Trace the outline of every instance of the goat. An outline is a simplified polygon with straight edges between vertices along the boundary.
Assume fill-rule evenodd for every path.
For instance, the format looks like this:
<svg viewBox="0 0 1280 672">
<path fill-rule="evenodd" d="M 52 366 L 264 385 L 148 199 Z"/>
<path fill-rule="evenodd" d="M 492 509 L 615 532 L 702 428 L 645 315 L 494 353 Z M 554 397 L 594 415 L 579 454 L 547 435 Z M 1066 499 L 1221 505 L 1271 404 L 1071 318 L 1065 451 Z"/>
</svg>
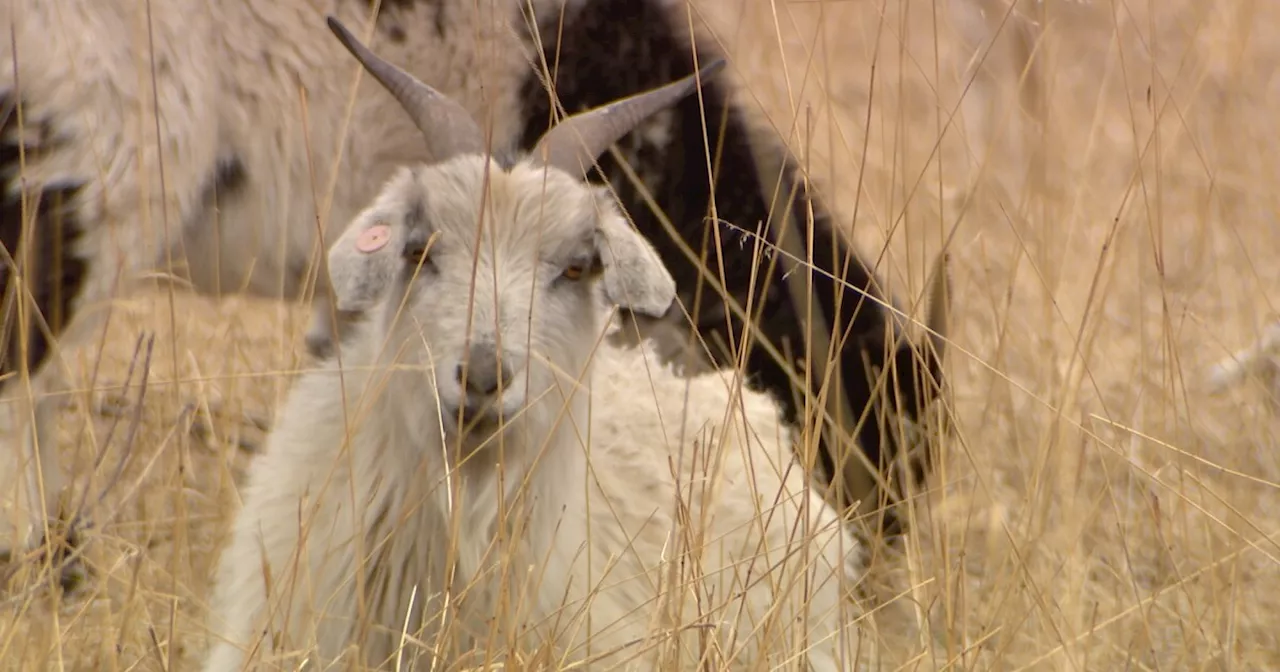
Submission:
<svg viewBox="0 0 1280 672">
<path fill-rule="evenodd" d="M 319 8 L 294 0 L 265 3 L 175 0 L 140 5 L 127 0 L 20 1 L 0 18 L 0 31 L 16 42 L 0 52 L 0 178 L 5 180 L 0 227 L 0 450 L 22 458 L 18 467 L 0 467 L 0 483 L 21 482 L 11 514 L 21 519 L 23 544 L 43 535 L 71 478 L 56 460 L 52 394 L 61 386 L 59 349 L 81 345 L 124 282 L 153 269 L 185 278 L 198 293 L 242 291 L 265 296 L 315 296 L 308 349 L 323 356 L 358 314 L 332 310 L 323 255 L 335 222 L 347 222 L 397 165 L 422 158 L 421 142 L 384 92 L 362 88 L 351 110 L 353 135 L 348 138 L 345 84 L 332 76 L 346 56 L 317 29 Z M 843 385 L 831 387 L 863 421 L 855 437 L 872 465 L 886 466 L 897 452 L 896 422 L 878 422 L 881 408 L 913 425 L 941 379 L 939 351 L 886 341 L 887 313 L 861 299 L 876 295 L 874 279 L 834 230 L 820 203 L 813 203 L 786 150 L 750 135 L 724 84 L 712 83 L 700 101 L 688 99 L 620 140 L 623 162 L 604 155 L 590 176 L 614 184 L 616 196 L 671 270 L 699 341 L 739 343 L 744 332 L 775 347 L 755 347 L 744 363 L 751 386 L 774 394 L 792 423 L 801 423 L 807 410 L 792 389 L 802 365 L 778 354 L 804 351 L 810 332 L 839 334 L 834 351 Z M 494 146 L 526 149 L 546 131 L 555 109 L 581 110 L 692 72 L 692 46 L 666 2 L 652 0 L 441 0 L 385 3 L 375 22 L 391 59 L 474 110 L 489 110 Z M 775 176 L 752 161 L 757 155 L 776 160 L 786 187 L 799 190 L 786 215 L 802 223 L 814 212 L 813 287 L 827 329 L 802 323 L 803 307 L 781 285 L 785 263 L 755 275 L 756 247 L 740 231 L 768 219 Z M 824 441 L 819 450 L 823 478 L 866 481 L 850 441 Z M 676 229 L 670 236 L 638 188 L 626 179 L 622 163 L 632 164 Z M 705 104 L 710 137 L 722 137 L 714 183 L 708 177 L 701 104 Z M 681 245 L 710 260 L 723 259 L 723 276 L 708 278 Z M 765 297 L 749 310 L 767 318 L 746 320 L 729 305 L 744 306 L 748 296 Z M 723 231 L 713 236 L 705 217 L 714 197 Z M 353 20 L 363 12 L 360 3 L 338 3 L 338 15 Z M 714 351 L 710 363 L 719 368 L 736 362 L 732 355 Z M 786 248 L 772 224 L 762 234 L 767 244 Z M 555 69 L 549 82 L 530 64 L 545 62 Z M 882 398 L 879 372 L 897 369 Z M 679 322 L 683 308 L 670 311 L 661 324 Z M 150 65 L 147 78 L 132 70 L 138 62 Z M 821 392 L 822 376 L 813 376 L 812 392 Z M 850 486 L 850 502 L 868 493 Z M 699 45 L 701 61 L 716 55 Z"/>
<path fill-rule="evenodd" d="M 397 98 L 429 142 L 429 163 L 399 170 L 334 243 L 327 257 L 337 307 L 366 314 L 322 370 L 302 374 L 279 415 L 264 454 L 253 464 L 241 512 L 219 566 L 213 602 L 222 635 L 206 659 L 205 672 L 241 670 L 265 619 L 276 648 L 306 651 L 318 668 L 335 664 L 354 644 L 356 664 L 404 663 L 404 631 L 448 660 L 446 631 L 459 633 L 461 649 L 552 641 L 555 656 L 598 666 L 640 659 L 640 669 L 699 669 L 706 663 L 679 657 L 690 647 L 705 642 L 735 667 L 791 659 L 802 649 L 817 670 L 843 669 L 842 584 L 857 544 L 802 474 L 772 401 L 758 394 L 741 397 L 765 428 L 757 440 L 749 426 L 733 427 L 729 372 L 697 381 L 686 420 L 724 423 L 708 442 L 667 449 L 661 411 L 680 417 L 679 381 L 669 372 L 654 375 L 658 408 L 649 408 L 637 393 L 646 355 L 603 346 L 605 301 L 647 316 L 663 316 L 675 298 L 675 283 L 650 243 L 628 225 L 607 190 L 582 183 L 587 165 L 637 123 L 686 96 L 725 64 L 719 60 L 674 83 L 570 117 L 549 131 L 526 156 L 489 152 L 482 132 L 461 106 L 375 55 L 331 16 L 329 26 L 360 63 Z M 691 587 L 668 573 L 682 561 L 696 566 Z M 670 652 L 645 640 L 672 640 Z"/>
</svg>

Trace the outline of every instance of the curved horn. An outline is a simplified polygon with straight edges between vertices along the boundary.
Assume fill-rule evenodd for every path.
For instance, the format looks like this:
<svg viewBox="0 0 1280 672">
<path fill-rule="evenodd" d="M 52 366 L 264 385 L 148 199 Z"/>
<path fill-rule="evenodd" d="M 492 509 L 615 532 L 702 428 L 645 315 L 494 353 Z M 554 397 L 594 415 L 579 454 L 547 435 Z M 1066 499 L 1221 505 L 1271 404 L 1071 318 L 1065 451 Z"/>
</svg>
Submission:
<svg viewBox="0 0 1280 672">
<path fill-rule="evenodd" d="M 654 113 L 672 105 L 693 91 L 696 81 L 713 75 L 725 66 L 725 59 L 716 59 L 699 71 L 673 83 L 568 117 L 545 134 L 533 149 L 533 159 L 549 166 L 553 166 L 577 176 L 583 176 L 600 154 L 616 141 Z"/>
<path fill-rule="evenodd" d="M 396 98 L 425 137 L 432 162 L 440 162 L 461 154 L 484 154 L 485 142 L 481 130 L 465 109 L 460 105 L 401 69 L 378 57 L 357 39 L 342 23 L 332 16 L 326 18 L 329 27 L 351 54 Z"/>
</svg>

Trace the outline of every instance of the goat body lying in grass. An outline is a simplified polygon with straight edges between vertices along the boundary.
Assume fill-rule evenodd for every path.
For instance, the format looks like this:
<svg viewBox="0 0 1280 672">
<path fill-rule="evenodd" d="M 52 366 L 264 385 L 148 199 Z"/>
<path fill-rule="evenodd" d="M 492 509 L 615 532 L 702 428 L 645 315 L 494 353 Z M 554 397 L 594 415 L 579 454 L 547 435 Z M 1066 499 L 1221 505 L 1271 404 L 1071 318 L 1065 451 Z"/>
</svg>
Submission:
<svg viewBox="0 0 1280 672">
<path fill-rule="evenodd" d="M 401 169 L 333 245 L 328 261 L 338 307 L 368 312 L 324 369 L 302 375 L 279 414 L 264 454 L 253 464 L 243 506 L 220 564 L 213 603 L 217 640 L 204 668 L 209 672 L 240 670 L 250 652 L 301 651 L 324 669 L 355 645 L 359 663 L 381 665 L 479 650 L 500 656 L 539 650 L 557 660 L 653 669 L 699 669 L 705 654 L 713 667 L 775 666 L 805 656 L 817 670 L 847 669 L 858 640 L 842 607 L 858 548 L 835 512 L 810 488 L 773 401 L 755 392 L 736 392 L 729 371 L 685 381 L 645 362 L 650 351 L 600 347 L 606 324 L 603 300 L 645 315 L 662 316 L 675 298 L 675 284 L 651 245 L 627 224 L 608 192 L 582 182 L 585 167 L 623 133 L 694 90 L 694 77 L 570 118 L 550 131 L 525 158 L 488 154 L 480 129 L 457 104 L 371 53 L 333 18 L 329 25 L 363 65 L 398 98 L 429 141 L 432 163 Z M 705 79 L 724 64 L 718 61 L 696 73 Z"/>
<path fill-rule="evenodd" d="M 355 313 L 332 311 L 322 252 L 396 167 L 422 159 L 420 138 L 390 97 L 365 81 L 351 102 L 350 61 L 320 25 L 325 10 L 366 26 L 369 7 L 363 2 L 192 0 L 16 0 L 0 17 L 0 34 L 14 38 L 0 53 L 0 291 L 0 497 L 18 535 L 0 529 L 0 550 L 40 540 L 72 476 L 58 463 L 54 421 L 62 374 L 61 351 L 89 343 L 105 307 L 138 277 L 157 273 L 182 277 L 201 293 L 245 292 L 270 297 L 315 298 L 315 317 L 307 345 L 323 355 Z M 775 133 L 753 133 L 733 88 L 722 79 L 634 128 L 590 172 L 591 180 L 606 182 L 676 280 L 679 301 L 647 332 L 661 335 L 676 327 L 664 357 L 692 347 L 719 369 L 742 364 L 749 385 L 773 394 L 791 424 L 811 423 L 819 391 L 848 402 L 857 441 L 817 438 L 817 474 L 827 480 L 843 475 L 846 504 L 869 495 L 858 446 L 872 465 L 891 465 L 899 452 L 899 426 L 913 426 L 941 379 L 935 350 L 889 339 L 889 313 L 863 295 L 882 296 L 870 271 L 841 237 Z M 383 3 L 372 26 L 388 58 L 486 117 L 494 148 L 531 148 L 562 108 L 569 114 L 676 79 L 715 57 L 715 47 L 688 34 L 686 6 L 664 0 L 437 0 Z M 840 336 L 830 355 L 840 378 L 812 375 L 812 395 L 796 394 L 810 332 L 803 318 L 812 308 L 815 332 Z M 812 289 L 798 299 L 782 279 L 795 260 L 813 258 Z M 790 249 L 779 236 L 780 222 L 789 214 L 800 249 Z M 721 350 L 719 344 L 755 343 L 747 356 Z M 907 460 L 919 476 L 928 453 Z M 762 318 L 745 320 L 729 303 Z M 788 277 L 809 283 L 803 268 Z M 812 351 L 827 352 L 818 338 Z"/>
</svg>

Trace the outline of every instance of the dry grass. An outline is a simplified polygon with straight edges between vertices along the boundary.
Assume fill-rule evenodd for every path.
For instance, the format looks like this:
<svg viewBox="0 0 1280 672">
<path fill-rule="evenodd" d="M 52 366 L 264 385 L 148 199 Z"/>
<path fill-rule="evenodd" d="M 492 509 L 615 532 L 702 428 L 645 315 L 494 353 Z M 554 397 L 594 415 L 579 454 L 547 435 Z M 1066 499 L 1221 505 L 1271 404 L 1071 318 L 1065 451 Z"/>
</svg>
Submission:
<svg viewBox="0 0 1280 672">
<path fill-rule="evenodd" d="M 902 553 L 879 550 L 869 574 L 878 605 L 865 622 L 891 669 L 1272 669 L 1280 667 L 1280 491 L 1280 459 L 1273 450 L 1280 425 L 1264 387 L 1252 383 L 1211 395 L 1203 375 L 1211 363 L 1252 341 L 1274 315 L 1267 297 L 1280 295 L 1280 267 L 1264 263 L 1280 251 L 1269 144 L 1277 136 L 1277 89 L 1271 78 L 1280 38 L 1280 5 L 1253 1 L 1047 2 L 1041 68 L 1032 75 L 1048 124 L 980 116 L 985 101 L 1011 101 L 1009 83 L 1018 76 L 1015 42 L 1001 41 L 953 121 L 973 45 L 951 31 L 952 4 L 895 2 L 699 0 L 699 11 L 733 58 L 735 70 L 771 122 L 783 130 L 798 116 L 793 142 L 857 240 L 904 296 L 917 296 L 932 257 L 948 236 L 954 282 L 950 402 L 956 421 Z M 204 644 L 201 621 L 209 571 L 247 456 L 237 443 L 255 444 L 259 431 L 239 415 L 269 416 L 299 361 L 302 313 L 265 302 L 179 299 L 175 333 L 164 294 L 153 291 L 120 303 L 108 334 L 95 393 L 73 397 L 62 423 L 68 461 L 93 459 L 115 422 L 114 445 L 123 444 L 138 392 L 120 390 L 140 333 L 155 332 L 155 351 L 136 444 L 122 478 L 93 514 L 106 522 L 90 546 L 91 577 L 80 593 L 55 610 L 32 589 L 7 598 L 0 626 L 0 657 L 9 669 L 187 669 Z M 205 434 L 193 433 L 190 403 L 204 408 L 216 400 L 222 411 Z M 989 1 L 986 26 L 997 25 L 1002 2 Z M 107 453 L 97 484 L 111 472 L 118 448 Z"/>
</svg>

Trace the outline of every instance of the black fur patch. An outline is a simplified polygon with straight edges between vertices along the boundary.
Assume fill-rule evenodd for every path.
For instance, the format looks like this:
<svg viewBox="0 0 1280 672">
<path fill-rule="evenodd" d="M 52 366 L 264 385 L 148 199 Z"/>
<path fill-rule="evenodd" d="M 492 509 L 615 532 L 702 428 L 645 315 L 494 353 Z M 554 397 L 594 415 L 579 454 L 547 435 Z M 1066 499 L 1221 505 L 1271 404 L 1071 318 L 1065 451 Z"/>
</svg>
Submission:
<svg viewBox="0 0 1280 672">
<path fill-rule="evenodd" d="M 676 80 L 694 71 L 690 45 L 670 26 L 662 10 L 646 0 L 590 0 L 575 14 L 539 17 L 539 29 L 559 100 L 569 114 Z M 837 292 L 842 294 L 838 333 L 848 335 L 839 359 L 846 394 L 855 413 L 868 409 L 858 441 L 872 463 L 885 464 L 897 451 L 896 422 L 880 423 L 873 402 L 873 372 L 864 367 L 864 356 L 874 369 L 886 370 L 885 312 L 856 291 L 848 291 L 821 272 L 838 276 L 849 249 L 833 232 L 829 214 L 814 202 L 814 297 L 829 321 L 834 319 Z M 715 268 L 706 153 L 700 102 L 696 94 L 683 99 L 669 119 L 664 147 L 646 139 L 647 125 L 621 139 L 618 148 L 688 245 Z M 714 81 L 702 90 L 712 157 L 724 269 L 722 280 L 744 306 L 756 260 L 753 237 L 741 231 L 758 231 L 770 212 L 751 158 L 746 129 L 738 111 L 727 105 L 725 86 Z M 593 170 L 592 179 L 607 179 L 640 231 L 655 245 L 687 301 L 701 290 L 703 304 L 716 295 L 666 231 L 619 164 L 606 152 L 599 161 L 603 174 Z M 754 296 L 765 297 L 759 325 L 768 339 L 780 349 L 787 343 L 796 357 L 803 357 L 804 343 L 797 310 L 784 286 L 779 262 L 771 278 L 760 278 Z M 898 393 L 907 420 L 916 420 L 941 376 L 936 361 L 904 343 L 894 355 Z M 786 419 L 796 423 L 800 411 L 787 373 L 764 348 L 753 344 L 747 367 L 754 384 L 773 393 L 785 407 Z M 547 129 L 551 119 L 549 97 L 536 73 L 525 83 L 522 96 L 527 120 L 520 146 L 528 150 Z M 743 325 L 734 318 L 731 337 L 723 319 L 702 321 L 698 329 L 709 344 L 715 334 L 726 343 L 738 342 Z M 844 279 L 848 286 L 876 294 L 867 268 L 854 255 Z M 794 206 L 793 221 L 802 226 L 807 220 L 807 197 L 802 188 Z M 825 444 L 821 449 L 823 476 L 829 478 L 834 464 Z M 917 460 L 911 471 L 919 479 L 928 465 Z M 705 63 L 716 55 L 704 48 L 698 62 Z M 797 179 L 794 161 L 787 162 L 791 180 Z M 758 273 L 763 276 L 769 261 L 761 258 Z M 891 395 L 874 400 L 895 406 Z M 765 233 L 771 245 L 778 245 L 772 233 Z"/>
<path fill-rule="evenodd" d="M 26 217 L 30 222 L 31 240 L 23 238 L 24 205 L 22 197 L 8 189 L 20 176 L 20 145 L 23 141 L 18 132 L 18 115 L 11 98 L 0 98 L 0 177 L 7 191 L 0 197 L 0 308 L 0 378 L 19 370 L 23 357 L 17 316 L 18 298 L 14 280 L 30 269 L 28 289 L 38 315 L 29 314 L 25 363 L 32 372 L 46 360 L 49 345 L 42 321 L 47 324 L 48 332 L 57 337 L 71 318 L 72 301 L 82 288 L 87 268 L 86 261 L 74 252 L 74 247 L 81 234 L 81 227 L 71 214 L 71 204 L 82 187 L 82 183 L 64 183 L 26 191 Z M 25 160 L 32 163 L 57 142 L 49 124 L 24 118 L 26 144 Z"/>
<path fill-rule="evenodd" d="M 215 204 L 219 199 L 224 198 L 242 189 L 246 185 L 247 175 L 243 163 L 236 157 L 229 157 L 219 161 L 216 167 L 211 195 Z"/>
</svg>

